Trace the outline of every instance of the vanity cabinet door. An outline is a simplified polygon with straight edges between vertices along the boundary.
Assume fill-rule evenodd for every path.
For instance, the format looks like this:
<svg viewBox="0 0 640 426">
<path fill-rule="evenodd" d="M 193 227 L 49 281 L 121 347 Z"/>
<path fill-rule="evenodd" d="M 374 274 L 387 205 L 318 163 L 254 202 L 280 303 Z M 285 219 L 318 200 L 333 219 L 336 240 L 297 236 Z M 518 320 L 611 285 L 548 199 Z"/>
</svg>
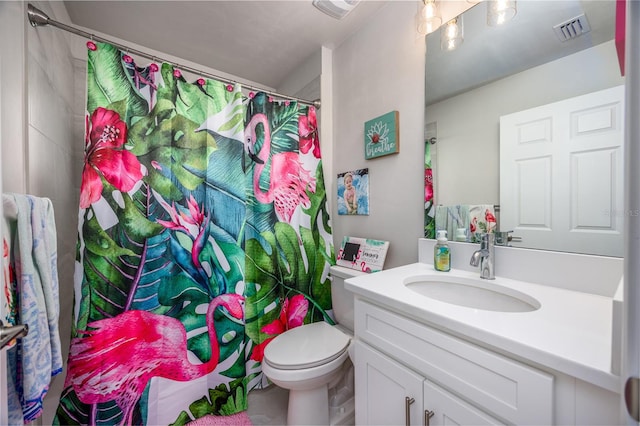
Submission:
<svg viewBox="0 0 640 426">
<path fill-rule="evenodd" d="M 471 405 L 450 393 L 428 380 L 424 380 L 424 425 L 432 426 L 455 425 L 504 425 L 505 423 L 487 414 L 481 410 Z"/>
<path fill-rule="evenodd" d="M 553 423 L 553 375 L 469 342 L 366 301 L 355 299 L 355 332 L 358 339 L 412 369 L 431 381 L 445 387 L 454 394 L 463 396 L 465 400 L 513 424 L 549 425 Z"/>
<path fill-rule="evenodd" d="M 425 378 L 417 374 L 388 357 L 378 352 L 358 340 L 355 344 L 355 373 L 356 425 L 422 425 L 423 384 Z"/>
</svg>

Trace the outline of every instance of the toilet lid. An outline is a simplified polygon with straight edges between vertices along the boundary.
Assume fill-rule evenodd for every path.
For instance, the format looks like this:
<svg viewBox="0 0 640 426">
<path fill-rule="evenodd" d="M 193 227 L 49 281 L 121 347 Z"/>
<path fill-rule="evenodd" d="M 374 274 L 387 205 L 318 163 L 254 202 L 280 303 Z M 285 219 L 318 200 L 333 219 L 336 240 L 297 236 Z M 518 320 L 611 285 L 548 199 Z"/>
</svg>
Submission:
<svg viewBox="0 0 640 426">
<path fill-rule="evenodd" d="M 339 357 L 349 346 L 350 338 L 339 330 L 325 322 L 316 322 L 291 329 L 279 335 L 266 346 L 264 353 L 264 360 L 273 367 L 281 369 L 294 369 L 309 368 L 325 364 Z"/>
</svg>

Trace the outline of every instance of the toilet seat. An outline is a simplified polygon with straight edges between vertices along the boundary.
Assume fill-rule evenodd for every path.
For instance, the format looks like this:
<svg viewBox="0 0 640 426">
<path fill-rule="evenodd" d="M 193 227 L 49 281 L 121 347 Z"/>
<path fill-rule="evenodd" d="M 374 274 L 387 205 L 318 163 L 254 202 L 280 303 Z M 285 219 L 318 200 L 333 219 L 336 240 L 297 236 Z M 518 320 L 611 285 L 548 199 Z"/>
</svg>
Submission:
<svg viewBox="0 0 640 426">
<path fill-rule="evenodd" d="M 338 358 L 348 349 L 350 342 L 350 337 L 336 328 L 323 321 L 294 328 L 278 336 L 267 345 L 265 349 L 263 361 L 275 368 L 285 370 L 295 370 L 311 368 L 326 364 Z"/>
</svg>

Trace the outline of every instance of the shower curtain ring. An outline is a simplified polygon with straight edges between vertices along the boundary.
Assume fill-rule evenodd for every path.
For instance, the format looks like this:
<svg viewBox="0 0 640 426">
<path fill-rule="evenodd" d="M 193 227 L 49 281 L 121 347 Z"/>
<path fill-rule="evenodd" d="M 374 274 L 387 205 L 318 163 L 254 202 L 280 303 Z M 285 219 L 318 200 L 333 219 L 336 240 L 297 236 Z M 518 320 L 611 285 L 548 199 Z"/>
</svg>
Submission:
<svg viewBox="0 0 640 426">
<path fill-rule="evenodd" d="M 123 58 L 124 62 L 129 64 L 133 63 L 133 58 L 132 58 L 129 53 L 131 51 L 127 48 L 125 52 L 124 53 Z"/>
<path fill-rule="evenodd" d="M 92 34 L 90 34 L 90 39 L 91 40 L 87 41 L 86 45 L 89 50 L 93 51 L 97 50 L 97 46 L 93 40 L 94 39 L 94 35 Z"/>
</svg>

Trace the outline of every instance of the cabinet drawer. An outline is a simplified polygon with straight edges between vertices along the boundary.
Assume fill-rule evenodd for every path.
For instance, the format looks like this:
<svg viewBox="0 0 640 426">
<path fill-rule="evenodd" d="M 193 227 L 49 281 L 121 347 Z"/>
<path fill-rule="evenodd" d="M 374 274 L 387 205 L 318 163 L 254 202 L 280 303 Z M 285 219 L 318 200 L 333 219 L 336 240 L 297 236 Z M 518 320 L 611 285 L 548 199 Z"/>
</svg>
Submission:
<svg viewBox="0 0 640 426">
<path fill-rule="evenodd" d="M 511 423 L 520 424 L 553 424 L 553 376 L 422 324 L 359 299 L 355 301 L 355 336 L 366 342 L 425 376 L 429 379 L 477 406 Z"/>
</svg>

